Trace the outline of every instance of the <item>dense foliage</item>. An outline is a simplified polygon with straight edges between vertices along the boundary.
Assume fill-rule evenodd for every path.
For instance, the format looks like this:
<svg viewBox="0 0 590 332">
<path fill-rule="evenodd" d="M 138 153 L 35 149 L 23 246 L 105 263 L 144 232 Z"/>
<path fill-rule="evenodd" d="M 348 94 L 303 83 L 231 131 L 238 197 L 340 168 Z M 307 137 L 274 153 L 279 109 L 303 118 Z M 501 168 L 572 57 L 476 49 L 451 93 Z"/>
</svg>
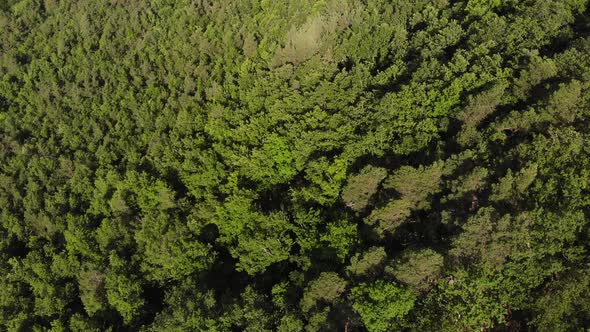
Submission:
<svg viewBox="0 0 590 332">
<path fill-rule="evenodd" d="M 590 14 L 587 0 L 293 0 L 150 0 L 2 0 L 0 12 L 0 330 L 15 331 L 466 331 L 505 330 L 574 331 L 590 327 L 590 125 Z"/>
</svg>

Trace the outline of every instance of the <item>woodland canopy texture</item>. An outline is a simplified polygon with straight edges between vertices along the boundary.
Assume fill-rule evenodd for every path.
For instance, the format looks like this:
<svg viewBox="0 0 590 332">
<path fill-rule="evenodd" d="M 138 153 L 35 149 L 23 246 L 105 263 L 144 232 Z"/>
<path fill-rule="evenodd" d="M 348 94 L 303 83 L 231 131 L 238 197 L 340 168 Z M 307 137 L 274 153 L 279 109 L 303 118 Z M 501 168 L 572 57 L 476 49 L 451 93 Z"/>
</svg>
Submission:
<svg viewBox="0 0 590 332">
<path fill-rule="evenodd" d="M 245 331 L 252 332 L 345 331 L 583 331 L 590 326 L 590 2 L 586 0 L 90 0 L 0 0 L 0 331 Z"/>
</svg>

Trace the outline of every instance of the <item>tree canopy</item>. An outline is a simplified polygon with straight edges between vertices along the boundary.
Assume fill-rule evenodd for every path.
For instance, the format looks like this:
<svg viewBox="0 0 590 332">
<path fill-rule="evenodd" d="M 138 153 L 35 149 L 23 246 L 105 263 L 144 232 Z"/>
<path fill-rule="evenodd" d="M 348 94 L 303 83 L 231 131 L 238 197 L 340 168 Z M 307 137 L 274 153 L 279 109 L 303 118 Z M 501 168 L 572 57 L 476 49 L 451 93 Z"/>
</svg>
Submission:
<svg viewBox="0 0 590 332">
<path fill-rule="evenodd" d="M 587 0 L 287 0 L 160 0 L 140 1 L 4 0 L 0 6 L 0 331 L 29 331 L 580 331 L 590 328 L 590 100 L 590 5 Z"/>
</svg>

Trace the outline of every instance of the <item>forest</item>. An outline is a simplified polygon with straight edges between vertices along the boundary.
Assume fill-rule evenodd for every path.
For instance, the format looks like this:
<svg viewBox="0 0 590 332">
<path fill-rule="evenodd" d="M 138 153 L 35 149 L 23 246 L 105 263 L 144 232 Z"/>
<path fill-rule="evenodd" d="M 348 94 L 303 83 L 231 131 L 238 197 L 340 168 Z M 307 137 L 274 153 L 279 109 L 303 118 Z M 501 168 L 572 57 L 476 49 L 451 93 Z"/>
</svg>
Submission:
<svg viewBox="0 0 590 332">
<path fill-rule="evenodd" d="M 215 331 L 278 332 L 319 331 L 366 332 L 407 331 L 585 331 L 590 328 L 590 8 L 589 0 L 103 0 L 0 0 L 0 331 Z"/>
</svg>

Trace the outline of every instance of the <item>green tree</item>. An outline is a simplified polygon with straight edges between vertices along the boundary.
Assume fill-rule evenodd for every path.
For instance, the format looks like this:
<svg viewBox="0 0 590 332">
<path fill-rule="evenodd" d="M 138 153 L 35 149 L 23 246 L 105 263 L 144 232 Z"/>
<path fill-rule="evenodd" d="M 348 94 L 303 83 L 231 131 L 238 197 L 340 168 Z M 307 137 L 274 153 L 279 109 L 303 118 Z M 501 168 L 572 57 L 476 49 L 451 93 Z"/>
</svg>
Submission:
<svg viewBox="0 0 590 332">
<path fill-rule="evenodd" d="M 357 312 L 368 331 L 386 331 L 403 328 L 406 324 L 406 317 L 415 305 L 416 297 L 412 292 L 397 285 L 393 282 L 388 282 L 383 280 L 379 280 L 371 284 L 362 283 L 351 289 L 351 297 L 353 309 Z"/>
<path fill-rule="evenodd" d="M 348 207 L 356 211 L 362 211 L 368 206 L 371 198 L 377 191 L 380 183 L 387 176 L 387 172 L 385 169 L 368 166 L 364 168 L 357 174 L 349 178 L 347 185 L 344 188 L 342 194 L 342 199 Z"/>
</svg>

